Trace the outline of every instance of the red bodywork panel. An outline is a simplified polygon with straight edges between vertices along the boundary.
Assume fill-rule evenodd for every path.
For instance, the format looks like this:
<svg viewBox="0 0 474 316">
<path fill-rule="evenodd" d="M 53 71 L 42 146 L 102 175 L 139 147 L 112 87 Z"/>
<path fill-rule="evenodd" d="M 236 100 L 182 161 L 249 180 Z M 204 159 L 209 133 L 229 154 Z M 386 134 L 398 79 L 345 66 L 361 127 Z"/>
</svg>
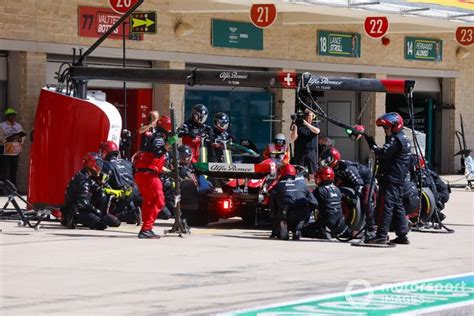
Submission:
<svg viewBox="0 0 474 316">
<path fill-rule="evenodd" d="M 386 89 L 386 92 L 389 93 L 402 93 L 406 92 L 405 89 L 405 80 L 391 79 L 382 79 L 381 82 Z"/>
<path fill-rule="evenodd" d="M 81 168 L 82 158 L 88 152 L 97 152 L 101 142 L 111 140 L 118 144 L 121 128 L 121 120 L 120 115 L 114 106 L 108 103 L 95 100 L 83 100 L 68 96 L 46 89 L 42 89 L 39 100 L 34 123 L 34 137 L 31 148 L 30 159 L 28 201 L 34 204 L 45 204 L 53 206 L 63 205 L 66 186 L 73 175 Z"/>
</svg>

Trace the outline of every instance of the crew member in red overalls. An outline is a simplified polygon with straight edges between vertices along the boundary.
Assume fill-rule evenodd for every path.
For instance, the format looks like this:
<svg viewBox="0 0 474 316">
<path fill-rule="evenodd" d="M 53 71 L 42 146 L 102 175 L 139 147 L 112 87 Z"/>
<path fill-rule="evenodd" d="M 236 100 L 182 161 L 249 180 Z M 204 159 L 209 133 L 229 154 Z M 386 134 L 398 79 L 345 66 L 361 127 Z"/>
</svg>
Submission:
<svg viewBox="0 0 474 316">
<path fill-rule="evenodd" d="M 142 211 L 142 220 L 143 222 L 141 230 L 138 235 L 138 238 L 148 238 L 146 239 L 160 238 L 160 236 L 154 233 L 152 229 L 155 221 L 159 213 L 163 208 L 165 204 L 165 200 L 162 183 L 160 179 L 160 174 L 166 161 L 166 151 L 177 139 L 175 136 L 169 137 L 166 143 L 164 137 L 159 133 L 155 133 L 147 142 L 143 149 L 136 156 L 134 160 L 135 174 L 135 181 L 143 198 Z"/>
</svg>

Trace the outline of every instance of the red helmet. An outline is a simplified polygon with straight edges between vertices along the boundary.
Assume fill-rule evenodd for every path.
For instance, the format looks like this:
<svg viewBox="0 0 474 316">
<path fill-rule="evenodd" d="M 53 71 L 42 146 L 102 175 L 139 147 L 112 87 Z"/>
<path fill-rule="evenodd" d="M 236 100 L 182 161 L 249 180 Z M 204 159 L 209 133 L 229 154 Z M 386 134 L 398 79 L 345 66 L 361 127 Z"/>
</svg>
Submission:
<svg viewBox="0 0 474 316">
<path fill-rule="evenodd" d="M 341 156 L 339 151 L 336 148 L 332 147 L 333 148 L 328 148 L 326 149 L 321 153 L 320 160 L 322 166 L 329 166 L 333 168 L 337 166 L 338 162 L 341 160 Z"/>
<path fill-rule="evenodd" d="M 389 129 L 394 133 L 398 133 L 403 128 L 404 122 L 403 124 L 403 119 L 398 113 L 394 112 L 390 112 L 385 114 L 384 114 L 377 119 L 376 121 L 376 125 L 379 126 L 383 127 L 385 129 Z"/>
<path fill-rule="evenodd" d="M 90 152 L 85 155 L 82 162 L 82 166 L 90 171 L 95 175 L 98 175 L 102 169 L 103 165 L 103 161 L 99 156 L 98 154 L 94 152 Z"/>
<path fill-rule="evenodd" d="M 162 127 L 162 128 L 168 132 L 171 132 L 172 128 L 172 122 L 170 117 L 168 116 L 163 116 L 165 115 L 161 116 L 158 122 L 158 126 Z"/>
<path fill-rule="evenodd" d="M 325 167 L 320 168 L 316 174 L 316 183 L 318 184 L 329 181 L 334 181 L 334 177 L 335 177 L 334 171 L 331 167 L 327 166 L 323 166 Z"/>
<path fill-rule="evenodd" d="M 107 141 L 100 144 L 100 152 L 102 159 L 106 159 L 109 155 L 113 153 L 118 155 L 119 151 L 119 148 L 115 142 L 111 141 Z"/>
<path fill-rule="evenodd" d="M 296 175 L 296 170 L 294 166 L 290 164 L 281 165 L 278 171 L 279 177 L 291 176 L 295 177 Z"/>
</svg>

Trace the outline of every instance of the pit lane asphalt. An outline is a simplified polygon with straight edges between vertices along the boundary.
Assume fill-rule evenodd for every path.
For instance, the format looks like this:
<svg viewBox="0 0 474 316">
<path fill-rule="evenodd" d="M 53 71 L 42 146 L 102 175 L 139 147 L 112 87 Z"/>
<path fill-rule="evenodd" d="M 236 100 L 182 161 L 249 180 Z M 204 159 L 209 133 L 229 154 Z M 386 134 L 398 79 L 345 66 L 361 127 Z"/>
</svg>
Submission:
<svg viewBox="0 0 474 316">
<path fill-rule="evenodd" d="M 389 283 L 450 275 L 474 271 L 474 235 L 474 193 L 454 189 L 446 210 L 448 227 L 456 230 L 455 234 L 442 234 L 410 233 L 411 245 L 385 249 L 353 247 L 346 243 L 305 239 L 297 242 L 268 239 L 269 230 L 245 229 L 237 218 L 213 224 L 206 228 L 193 228 L 191 237 L 164 236 L 161 240 L 139 240 L 136 236 L 139 229 L 132 224 L 101 232 L 84 229 L 68 230 L 53 222 L 46 222 L 39 231 L 17 226 L 15 221 L 0 221 L 0 315 L 72 314 L 77 315 L 131 315 L 180 315 L 184 314 L 203 315 L 269 304 L 344 290 L 350 280 L 365 279 L 373 286 Z M 171 225 L 172 221 L 157 221 L 155 231 L 160 233 Z M 470 306 L 466 314 L 474 312 Z M 443 315 L 450 315 L 453 311 L 446 311 Z M 0 205 L 5 203 L 2 197 Z"/>
</svg>

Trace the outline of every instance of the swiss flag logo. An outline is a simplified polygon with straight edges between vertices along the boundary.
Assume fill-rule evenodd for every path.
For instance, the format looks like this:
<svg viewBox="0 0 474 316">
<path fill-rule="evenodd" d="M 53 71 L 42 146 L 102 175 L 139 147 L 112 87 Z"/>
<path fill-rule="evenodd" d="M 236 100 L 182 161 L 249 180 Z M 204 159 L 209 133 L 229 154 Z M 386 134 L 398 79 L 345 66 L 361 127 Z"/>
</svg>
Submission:
<svg viewBox="0 0 474 316">
<path fill-rule="evenodd" d="M 283 88 L 296 88 L 297 82 L 297 74 L 294 72 L 279 72 L 278 75 L 278 80 L 280 84 Z"/>
</svg>

